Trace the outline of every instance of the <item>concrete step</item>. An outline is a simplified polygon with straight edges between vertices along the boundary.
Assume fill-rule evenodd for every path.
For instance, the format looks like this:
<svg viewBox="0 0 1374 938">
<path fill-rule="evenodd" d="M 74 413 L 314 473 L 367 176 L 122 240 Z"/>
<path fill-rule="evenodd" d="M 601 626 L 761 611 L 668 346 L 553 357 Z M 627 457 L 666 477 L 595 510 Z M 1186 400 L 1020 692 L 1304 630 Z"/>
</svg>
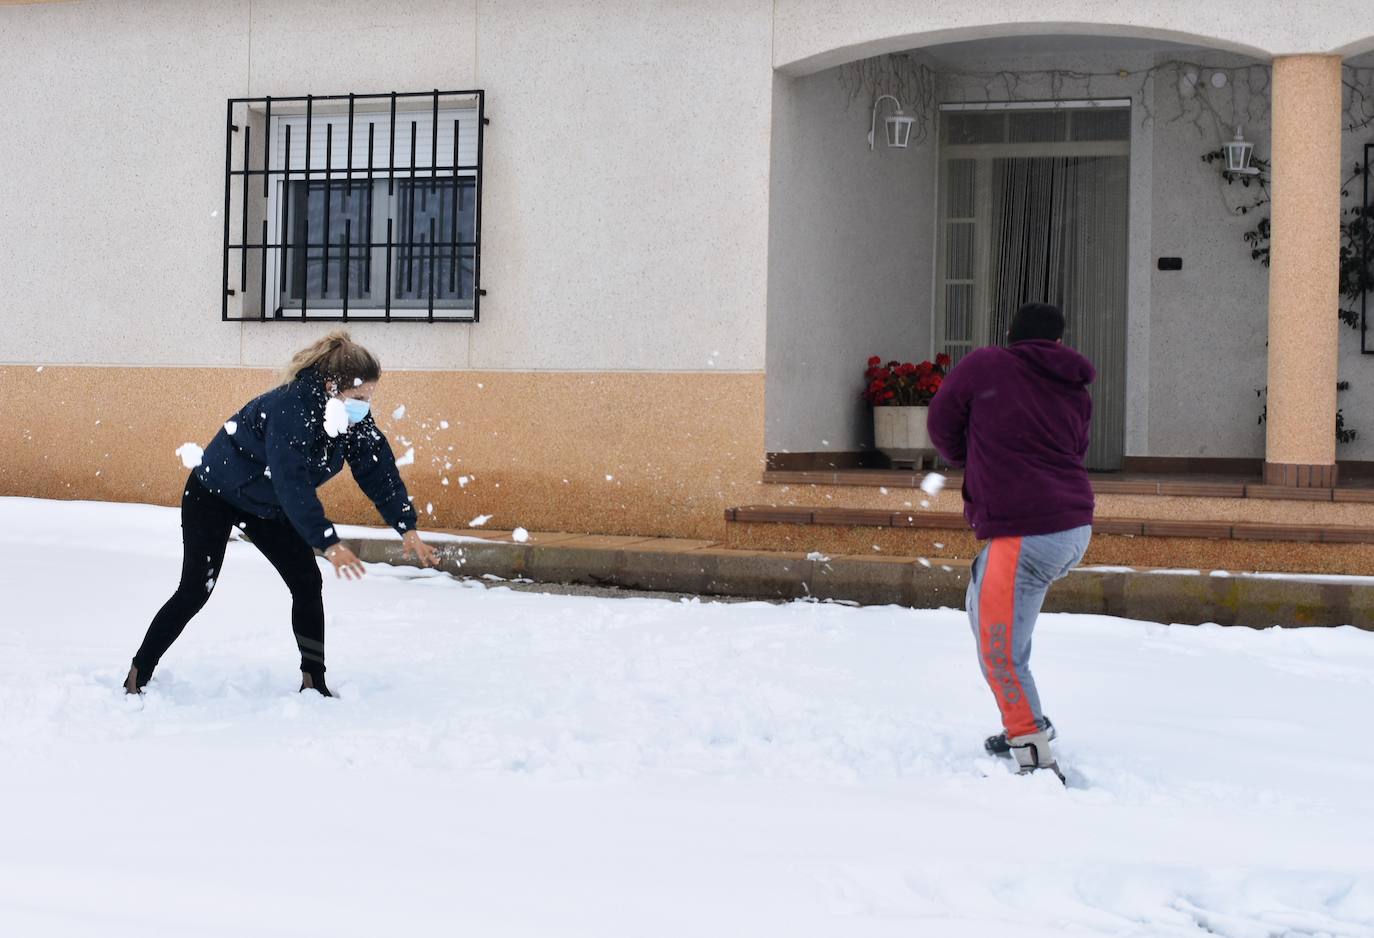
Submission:
<svg viewBox="0 0 1374 938">
<path fill-rule="evenodd" d="M 710 596 L 731 596 L 775 600 L 813 599 L 872 604 L 897 604 L 919 608 L 962 608 L 969 575 L 968 560 L 905 556 L 832 555 L 734 549 L 714 542 L 549 533 L 534 535 L 519 544 L 506 532 L 485 532 L 479 537 L 437 544 L 443 570 L 459 576 L 483 576 Z M 1154 569 L 1079 569 L 1050 590 L 1046 611 L 1093 614 L 1184 624 L 1211 623 L 1257 627 L 1351 625 L 1374 632 L 1374 579 L 1335 579 L 1316 576 L 1221 575 L 1208 571 L 1170 571 Z M 376 538 L 353 538 L 345 542 L 365 561 L 407 565 L 398 539 L 380 535 Z"/>
<path fill-rule="evenodd" d="M 1292 524 L 1159 518 L 1102 518 L 1094 519 L 1094 537 L 1086 562 L 1099 565 L 1188 568 L 1358 575 L 1374 572 L 1374 527 L 1332 524 Z M 962 515 L 956 512 L 757 505 L 726 509 L 727 543 L 732 548 L 859 554 L 869 553 L 970 560 L 980 548 Z"/>
</svg>

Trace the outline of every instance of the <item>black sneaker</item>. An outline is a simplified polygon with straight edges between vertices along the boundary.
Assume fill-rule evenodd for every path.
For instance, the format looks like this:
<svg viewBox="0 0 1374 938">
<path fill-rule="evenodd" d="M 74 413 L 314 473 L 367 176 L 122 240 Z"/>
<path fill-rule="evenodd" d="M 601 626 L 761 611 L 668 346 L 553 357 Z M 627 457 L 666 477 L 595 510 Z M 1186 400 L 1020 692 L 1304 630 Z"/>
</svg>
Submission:
<svg viewBox="0 0 1374 938">
<path fill-rule="evenodd" d="M 143 694 L 143 689 L 150 679 L 151 674 L 145 676 L 140 674 L 136 666 L 132 665 L 124 683 L 124 688 L 126 695 Z"/>
<path fill-rule="evenodd" d="M 300 693 L 307 689 L 312 689 L 318 692 L 321 696 L 328 697 L 334 696 L 328 688 L 322 673 L 313 675 L 308 672 L 302 672 L 302 683 L 300 689 Z"/>
<path fill-rule="evenodd" d="M 990 754 L 1005 757 L 1011 757 L 1011 750 L 1006 733 L 1004 732 L 987 738 L 984 743 L 986 752 Z M 1043 729 L 1051 740 L 1056 739 L 1057 733 L 1048 716 L 1042 717 Z"/>
</svg>

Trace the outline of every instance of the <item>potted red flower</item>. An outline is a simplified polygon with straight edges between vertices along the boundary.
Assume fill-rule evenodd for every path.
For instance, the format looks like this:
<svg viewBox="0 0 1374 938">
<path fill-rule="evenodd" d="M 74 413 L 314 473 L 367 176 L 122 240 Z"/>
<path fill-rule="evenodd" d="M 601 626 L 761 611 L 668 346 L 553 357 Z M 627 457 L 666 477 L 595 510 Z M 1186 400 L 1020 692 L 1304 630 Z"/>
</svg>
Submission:
<svg viewBox="0 0 1374 938">
<path fill-rule="evenodd" d="M 875 444 L 895 465 L 904 464 L 915 466 L 929 456 L 932 460 L 937 455 L 930 442 L 927 430 L 927 406 L 940 388 L 951 364 L 950 356 L 941 353 L 933 361 L 924 361 L 919 364 L 891 361 L 884 365 L 878 356 L 871 357 L 864 375 L 866 384 L 863 396 L 874 409 Z"/>
</svg>

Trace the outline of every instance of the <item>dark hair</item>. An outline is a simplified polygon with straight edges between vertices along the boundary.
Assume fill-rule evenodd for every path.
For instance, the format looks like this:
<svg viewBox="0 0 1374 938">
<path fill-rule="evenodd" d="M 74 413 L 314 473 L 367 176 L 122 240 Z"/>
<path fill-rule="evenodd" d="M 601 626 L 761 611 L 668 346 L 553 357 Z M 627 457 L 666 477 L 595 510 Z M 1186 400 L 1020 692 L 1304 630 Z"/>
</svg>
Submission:
<svg viewBox="0 0 1374 938">
<path fill-rule="evenodd" d="M 1041 340 L 1056 341 L 1061 340 L 1065 329 L 1065 319 L 1061 311 L 1057 306 L 1045 303 L 1030 302 L 1022 305 L 1013 316 L 1008 335 L 1008 344 L 1029 340 Z"/>
</svg>

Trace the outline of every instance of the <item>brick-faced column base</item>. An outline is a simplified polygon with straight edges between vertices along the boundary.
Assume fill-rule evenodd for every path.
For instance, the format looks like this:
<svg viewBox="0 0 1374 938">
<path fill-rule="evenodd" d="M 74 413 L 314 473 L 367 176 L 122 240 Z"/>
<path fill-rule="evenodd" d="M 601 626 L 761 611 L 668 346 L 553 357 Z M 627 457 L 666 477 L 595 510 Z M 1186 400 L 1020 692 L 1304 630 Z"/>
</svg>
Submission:
<svg viewBox="0 0 1374 938">
<path fill-rule="evenodd" d="M 1333 488 L 1337 485 L 1338 470 L 1336 465 L 1314 465 L 1306 464 L 1274 463 L 1265 461 L 1263 477 L 1265 485 L 1284 486 L 1302 488 Z"/>
</svg>

